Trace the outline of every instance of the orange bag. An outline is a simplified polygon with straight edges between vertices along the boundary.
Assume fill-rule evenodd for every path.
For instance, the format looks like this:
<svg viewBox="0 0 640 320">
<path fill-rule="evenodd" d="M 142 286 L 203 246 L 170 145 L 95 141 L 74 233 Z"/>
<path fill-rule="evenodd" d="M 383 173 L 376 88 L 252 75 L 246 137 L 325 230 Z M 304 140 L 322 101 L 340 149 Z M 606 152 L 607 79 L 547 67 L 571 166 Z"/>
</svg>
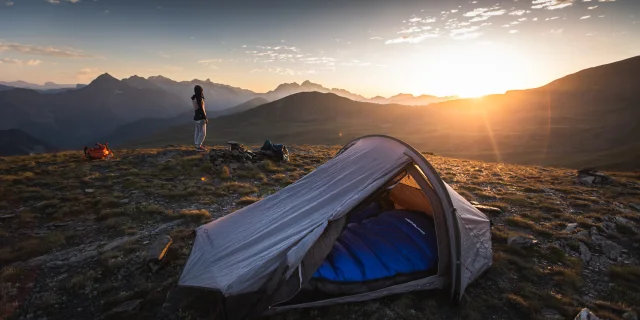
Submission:
<svg viewBox="0 0 640 320">
<path fill-rule="evenodd" d="M 108 144 L 109 143 L 105 144 L 96 143 L 96 146 L 91 148 L 84 147 L 84 158 L 88 160 L 108 159 L 114 156 L 113 152 L 108 148 Z"/>
</svg>

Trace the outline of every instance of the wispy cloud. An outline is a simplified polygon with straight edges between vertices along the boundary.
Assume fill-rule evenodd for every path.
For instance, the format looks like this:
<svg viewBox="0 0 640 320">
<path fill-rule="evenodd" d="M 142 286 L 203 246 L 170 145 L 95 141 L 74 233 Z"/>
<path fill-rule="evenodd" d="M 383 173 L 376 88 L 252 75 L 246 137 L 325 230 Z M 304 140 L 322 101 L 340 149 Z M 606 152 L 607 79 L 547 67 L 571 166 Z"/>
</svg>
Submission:
<svg viewBox="0 0 640 320">
<path fill-rule="evenodd" d="M 44 0 L 47 2 L 53 4 L 60 4 L 61 2 L 61 0 Z M 76 3 L 81 2 L 81 0 L 63 0 L 74 4 Z"/>
<path fill-rule="evenodd" d="M 208 67 L 212 69 L 218 69 L 218 68 L 216 64 L 217 63 L 224 61 L 221 59 L 205 59 L 207 60 L 203 60 L 197 61 L 197 63 Z"/>
<path fill-rule="evenodd" d="M 339 65 L 346 66 L 358 66 L 362 67 L 366 66 L 370 66 L 373 65 L 369 62 L 365 62 L 357 60 L 352 60 L 347 62 L 343 62 Z"/>
<path fill-rule="evenodd" d="M 592 10 L 598 8 L 597 4 L 596 6 L 592 6 L 587 8 L 588 10 Z"/>
<path fill-rule="evenodd" d="M 54 57 L 61 58 L 95 58 L 95 56 L 81 52 L 83 51 L 72 49 L 71 50 L 65 49 L 60 49 L 52 47 L 46 47 L 16 43 L 0 42 L 0 52 L 5 51 L 11 51 L 20 53 L 24 54 L 41 55 Z"/>
<path fill-rule="evenodd" d="M 371 37 L 370 40 L 383 40 L 383 38 L 382 37 L 374 36 L 376 37 Z"/>
<path fill-rule="evenodd" d="M 254 69 L 249 72 L 254 73 L 273 73 L 281 75 L 289 75 L 289 76 L 293 75 L 316 74 L 317 70 L 314 69 L 302 71 L 300 70 L 295 70 L 290 68 L 278 67 L 267 67 L 269 68 L 264 68 Z"/>
<path fill-rule="evenodd" d="M 392 39 L 386 41 L 385 44 L 389 44 L 410 43 L 418 43 L 430 38 L 436 38 L 440 37 L 440 34 L 436 33 L 422 33 L 424 34 L 409 36 L 403 36 L 398 38 Z"/>
<path fill-rule="evenodd" d="M 579 19 L 582 20 L 587 19 L 591 17 L 590 15 L 586 15 L 588 16 L 583 16 Z"/>
<path fill-rule="evenodd" d="M 512 34 L 519 33 L 519 30 L 517 30 L 513 29 L 515 30 L 510 30 L 509 33 Z"/>
<path fill-rule="evenodd" d="M 159 52 L 158 55 L 159 56 L 162 58 L 170 58 L 171 56 L 172 55 L 163 52 Z"/>
<path fill-rule="evenodd" d="M 532 8 L 535 9 L 540 9 L 553 10 L 560 9 L 573 5 L 573 4 L 575 0 L 533 0 L 532 3 L 533 4 Z"/>
<path fill-rule="evenodd" d="M 10 1 L 6 1 L 5 4 L 7 6 L 13 6 L 14 4 L 14 2 Z"/>
<path fill-rule="evenodd" d="M 37 66 L 41 64 L 43 62 L 40 60 L 22 60 L 7 58 L 0 58 L 0 63 L 5 64 L 12 64 L 22 66 Z"/>
<path fill-rule="evenodd" d="M 510 11 L 509 15 L 516 15 L 520 16 L 525 14 L 526 13 L 528 12 L 525 10 L 516 10 L 511 12 Z"/>
</svg>

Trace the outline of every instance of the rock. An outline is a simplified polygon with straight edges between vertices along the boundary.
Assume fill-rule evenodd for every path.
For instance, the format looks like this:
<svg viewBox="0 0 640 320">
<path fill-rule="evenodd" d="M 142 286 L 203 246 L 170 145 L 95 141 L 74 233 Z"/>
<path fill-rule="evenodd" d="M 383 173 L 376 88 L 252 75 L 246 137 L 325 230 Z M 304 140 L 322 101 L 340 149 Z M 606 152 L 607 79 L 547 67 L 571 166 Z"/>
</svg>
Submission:
<svg viewBox="0 0 640 320">
<path fill-rule="evenodd" d="M 78 228 L 77 226 L 75 230 L 78 231 L 82 231 L 86 229 L 87 228 L 83 226 L 79 226 Z"/>
<path fill-rule="evenodd" d="M 162 235 L 157 237 L 153 244 L 149 247 L 148 253 L 147 260 L 151 262 L 158 262 L 162 260 L 165 256 L 168 249 L 172 243 L 171 237 L 167 235 Z"/>
<path fill-rule="evenodd" d="M 552 309 L 542 309 L 541 311 L 541 315 L 546 319 L 554 319 L 561 320 L 565 318 L 556 310 Z"/>
<path fill-rule="evenodd" d="M 13 218 L 17 216 L 16 214 L 6 214 L 8 215 L 4 215 L 0 216 L 0 220 Z"/>
<path fill-rule="evenodd" d="M 593 168 L 585 168 L 587 169 L 582 169 L 578 171 L 577 182 L 583 184 L 593 184 L 604 185 L 613 183 L 613 179 L 608 176 L 598 172 Z"/>
<path fill-rule="evenodd" d="M 638 320 L 638 315 L 633 311 L 629 311 L 624 314 L 623 317 L 626 320 Z"/>
<path fill-rule="evenodd" d="M 631 203 L 630 205 L 629 203 L 629 206 L 637 211 L 640 211 L 640 204 Z"/>
<path fill-rule="evenodd" d="M 239 168 L 240 164 L 238 163 L 231 163 L 229 166 L 229 168 L 234 170 Z"/>
<path fill-rule="evenodd" d="M 128 199 L 123 199 L 119 201 L 119 203 L 123 204 L 127 204 L 131 201 Z"/>
<path fill-rule="evenodd" d="M 591 253 L 587 246 L 582 242 L 579 242 L 579 247 L 580 255 L 582 259 L 585 263 L 586 264 L 591 261 L 592 257 Z"/>
<path fill-rule="evenodd" d="M 87 193 L 92 193 L 96 190 L 92 189 L 85 189 L 84 191 Z"/>
<path fill-rule="evenodd" d="M 590 234 L 588 230 L 583 230 L 579 232 L 574 236 L 587 239 L 590 237 Z"/>
<path fill-rule="evenodd" d="M 502 210 L 498 208 L 482 205 L 475 205 L 474 207 L 481 211 L 481 212 L 488 213 L 502 213 Z"/>
<path fill-rule="evenodd" d="M 636 234 L 640 233 L 640 231 L 636 225 L 631 221 L 623 217 L 621 217 L 617 216 L 613 218 L 613 223 L 619 228 L 626 228 L 631 230 Z"/>
<path fill-rule="evenodd" d="M 508 245 L 514 247 L 518 247 L 523 248 L 530 247 L 533 245 L 537 244 L 538 241 L 534 239 L 527 238 L 522 236 L 510 236 L 507 240 Z"/>
<path fill-rule="evenodd" d="M 617 233 L 615 224 L 611 222 L 604 222 L 601 224 L 601 228 L 605 231 L 606 234 L 615 234 Z"/>
<path fill-rule="evenodd" d="M 606 256 L 610 259 L 614 261 L 617 261 L 620 256 L 621 252 L 621 247 L 615 243 L 607 240 L 602 246 L 602 249 Z"/>
<path fill-rule="evenodd" d="M 121 315 L 130 314 L 134 313 L 138 311 L 143 300 L 142 299 L 138 299 L 138 300 L 127 301 L 116 307 L 107 313 L 103 315 L 103 317 Z"/>
<path fill-rule="evenodd" d="M 574 319 L 575 320 L 600 320 L 599 318 L 588 309 L 587 308 L 583 308 Z"/>
<path fill-rule="evenodd" d="M 564 231 L 568 232 L 570 233 L 574 231 L 578 228 L 578 224 L 576 223 L 571 223 L 567 225 Z"/>
</svg>

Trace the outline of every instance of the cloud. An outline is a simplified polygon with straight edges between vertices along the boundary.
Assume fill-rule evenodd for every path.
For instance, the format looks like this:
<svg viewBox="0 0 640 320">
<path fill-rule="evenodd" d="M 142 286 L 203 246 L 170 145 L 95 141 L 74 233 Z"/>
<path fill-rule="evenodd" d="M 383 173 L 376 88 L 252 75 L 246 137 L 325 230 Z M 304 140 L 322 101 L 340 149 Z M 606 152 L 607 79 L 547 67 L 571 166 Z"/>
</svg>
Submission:
<svg viewBox="0 0 640 320">
<path fill-rule="evenodd" d="M 588 16 L 583 16 L 579 19 L 582 20 L 587 19 L 591 17 L 590 15 L 586 15 Z"/>
<path fill-rule="evenodd" d="M 408 29 L 404 29 L 398 32 L 398 34 L 407 33 L 420 32 L 421 30 L 421 28 L 416 27 L 412 27 Z"/>
<path fill-rule="evenodd" d="M 532 8 L 535 9 L 540 9 L 553 10 L 560 9 L 573 5 L 573 4 L 575 0 L 533 0 L 532 3 L 533 4 Z"/>
<path fill-rule="evenodd" d="M 5 64 L 12 64 L 22 66 L 37 66 L 41 64 L 43 62 L 40 60 L 29 60 L 25 61 L 16 59 L 6 58 L 0 58 L 0 63 Z"/>
<path fill-rule="evenodd" d="M 365 62 L 357 60 L 350 60 L 352 61 L 340 63 L 343 66 L 358 66 L 360 67 L 369 66 L 373 65 L 369 62 Z"/>
<path fill-rule="evenodd" d="M 11 1 L 7 1 L 5 2 L 6 6 L 13 6 L 14 4 L 15 3 Z"/>
<path fill-rule="evenodd" d="M 517 30 L 510 30 L 509 33 L 512 34 L 519 33 L 519 31 Z"/>
<path fill-rule="evenodd" d="M 498 10 L 486 12 L 482 13 L 483 16 L 497 16 L 502 15 L 506 13 L 506 10 L 500 9 L 502 10 Z"/>
<path fill-rule="evenodd" d="M 255 69 L 251 70 L 250 73 L 273 73 L 281 75 L 296 75 L 313 74 L 317 74 L 317 70 L 314 69 L 301 71 L 302 70 L 295 70 L 290 68 L 278 67 L 267 67 L 269 68 Z"/>
<path fill-rule="evenodd" d="M 473 17 L 478 16 L 485 12 L 489 10 L 490 9 L 484 8 L 477 8 L 472 11 L 465 13 L 464 16 L 469 17 Z"/>
<path fill-rule="evenodd" d="M 526 13 L 526 10 L 515 10 L 517 11 L 513 11 L 508 14 L 510 15 L 516 15 L 520 16 Z"/>
<path fill-rule="evenodd" d="M 592 6 L 587 8 L 588 10 L 592 10 L 598 8 L 597 4 L 596 6 Z"/>
<path fill-rule="evenodd" d="M 383 38 L 376 36 L 375 37 L 371 37 L 370 40 L 382 40 Z"/>
<path fill-rule="evenodd" d="M 61 0 L 44 0 L 47 2 L 53 4 L 60 4 L 61 2 Z M 66 1 L 74 4 L 79 2 L 82 0 L 64 0 Z"/>
<path fill-rule="evenodd" d="M 491 17 L 488 16 L 478 16 L 474 17 L 471 21 L 470 19 L 470 22 L 475 22 L 487 20 Z"/>
<path fill-rule="evenodd" d="M 392 39 L 386 41 L 385 44 L 411 43 L 418 43 L 430 38 L 436 38 L 440 37 L 440 34 L 434 33 L 425 33 L 423 34 L 411 36 L 403 36 L 398 38 Z"/>
<path fill-rule="evenodd" d="M 18 43 L 0 42 L 0 52 L 5 51 L 9 51 L 18 52 L 24 54 L 40 55 L 61 58 L 95 58 L 96 56 L 91 55 L 83 53 L 82 51 L 73 49 L 71 50 L 60 49 L 49 46 L 50 47 L 45 47 L 33 45 L 20 44 Z"/>
<path fill-rule="evenodd" d="M 214 63 L 222 62 L 224 60 L 220 59 L 209 59 L 205 60 L 201 60 L 197 62 L 197 63 L 208 67 L 212 69 L 218 69 L 218 68 Z"/>
<path fill-rule="evenodd" d="M 550 30 L 550 33 L 553 34 L 559 34 L 563 33 L 563 30 L 565 29 L 554 29 Z"/>
</svg>

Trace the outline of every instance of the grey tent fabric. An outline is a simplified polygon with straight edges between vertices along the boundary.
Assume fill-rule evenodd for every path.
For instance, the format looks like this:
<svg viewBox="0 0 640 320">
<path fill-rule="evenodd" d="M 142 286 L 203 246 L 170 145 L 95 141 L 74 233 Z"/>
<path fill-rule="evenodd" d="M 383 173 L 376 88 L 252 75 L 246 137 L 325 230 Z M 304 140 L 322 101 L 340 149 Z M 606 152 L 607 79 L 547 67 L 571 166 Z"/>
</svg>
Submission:
<svg viewBox="0 0 640 320">
<path fill-rule="evenodd" d="M 453 297 L 459 298 L 469 284 L 491 265 L 492 255 L 489 219 L 442 181 L 433 168 L 420 153 L 403 142 L 387 136 L 366 136 L 355 140 L 344 147 L 335 157 L 295 183 L 264 199 L 224 217 L 198 227 L 191 253 L 179 280 L 179 286 L 203 288 L 217 291 L 226 297 L 255 293 L 266 295 L 278 290 L 277 286 L 287 279 L 308 279 L 311 275 L 301 275 L 303 260 L 313 246 L 317 252 L 328 252 L 327 247 L 321 250 L 314 246 L 327 230 L 327 226 L 343 226 L 344 224 L 329 223 L 344 216 L 410 165 L 417 167 L 411 172 L 418 172 L 417 185 L 429 188 L 428 195 L 439 199 L 433 204 L 439 220 L 438 241 L 447 245 L 449 251 L 445 253 L 447 268 L 432 276 L 360 295 L 306 303 L 311 306 L 368 299 L 396 293 L 445 287 L 450 289 Z"/>
</svg>

